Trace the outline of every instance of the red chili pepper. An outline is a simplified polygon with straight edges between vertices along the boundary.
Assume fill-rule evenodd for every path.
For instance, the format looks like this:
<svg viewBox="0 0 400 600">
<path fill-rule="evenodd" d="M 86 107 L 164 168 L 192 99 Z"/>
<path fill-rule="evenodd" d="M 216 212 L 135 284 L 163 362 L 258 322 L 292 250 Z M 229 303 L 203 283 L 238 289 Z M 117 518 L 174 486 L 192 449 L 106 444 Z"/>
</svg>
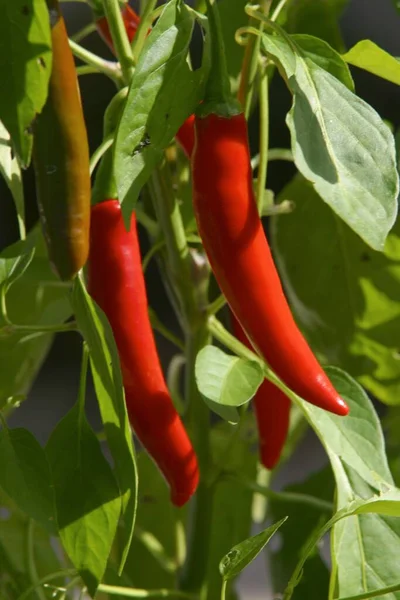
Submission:
<svg viewBox="0 0 400 600">
<path fill-rule="evenodd" d="M 176 134 L 176 139 L 180 144 L 188 158 L 190 158 L 193 152 L 195 141 L 194 127 L 195 115 L 193 114 L 188 117 L 182 125 Z"/>
<path fill-rule="evenodd" d="M 291 403 L 287 396 L 276 386 L 265 378 L 252 401 L 254 407 L 259 437 L 260 458 L 263 465 L 269 469 L 273 469 L 279 461 L 286 439 L 288 433 L 290 412 Z M 252 346 L 238 321 L 232 314 L 231 319 L 233 331 L 235 335 L 243 344 L 252 349 Z"/>
<path fill-rule="evenodd" d="M 89 292 L 106 315 L 111 325 L 119 352 L 129 418 L 136 435 L 159 467 L 171 488 L 171 501 L 178 506 L 185 504 L 196 490 L 199 478 L 197 459 L 184 426 L 173 404 L 164 379 L 148 315 L 148 306 L 144 279 L 142 270 L 135 215 L 132 215 L 130 232 L 126 231 L 119 202 L 115 199 L 108 199 L 93 206 L 91 214 L 90 249 L 88 268 Z"/>
<path fill-rule="evenodd" d="M 132 41 L 136 33 L 138 26 L 140 22 L 140 17 L 136 13 L 129 5 L 130 4 L 125 4 L 121 11 L 127 34 L 128 34 L 129 41 Z M 112 39 L 109 27 L 108 22 L 104 15 L 96 20 L 96 26 L 99 33 L 104 40 L 107 44 L 112 52 L 114 53 L 114 48 Z"/>
<path fill-rule="evenodd" d="M 216 279 L 232 310 L 253 345 L 287 386 L 305 400 L 340 416 L 348 414 L 348 407 L 333 387 L 294 321 L 279 278 L 257 209 L 253 188 L 246 118 L 237 104 L 232 99 L 225 61 L 216 5 L 207 0 L 212 48 L 212 66 L 204 100 L 195 119 L 195 145 L 192 160 L 193 201 L 199 232 Z"/>
</svg>

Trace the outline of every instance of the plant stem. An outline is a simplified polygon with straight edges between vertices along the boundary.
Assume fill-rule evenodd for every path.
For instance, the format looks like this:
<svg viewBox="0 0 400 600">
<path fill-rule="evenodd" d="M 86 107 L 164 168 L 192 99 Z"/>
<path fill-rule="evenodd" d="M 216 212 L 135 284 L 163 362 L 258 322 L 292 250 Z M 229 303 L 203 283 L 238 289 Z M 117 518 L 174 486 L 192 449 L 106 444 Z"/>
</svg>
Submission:
<svg viewBox="0 0 400 600">
<path fill-rule="evenodd" d="M 222 583 L 221 592 L 221 600 L 225 600 L 226 596 L 227 581 L 229 580 L 225 579 L 224 579 Z"/>
<path fill-rule="evenodd" d="M 35 524 L 32 518 L 28 519 L 27 534 L 26 544 L 27 556 L 27 564 L 29 576 L 33 586 L 37 585 L 38 579 L 38 575 L 35 562 L 34 549 L 34 528 Z M 46 600 L 46 597 L 42 589 L 38 586 L 35 591 L 40 600 Z"/>
<path fill-rule="evenodd" d="M 108 22 L 111 36 L 115 50 L 117 56 L 120 64 L 124 80 L 126 85 L 130 84 L 134 70 L 133 66 L 134 62 L 131 47 L 125 27 L 118 0 L 103 0 L 104 11 Z"/>
<path fill-rule="evenodd" d="M 83 39 L 92 33 L 96 31 L 96 26 L 94 22 L 91 22 L 85 26 L 76 33 L 72 35 L 70 39 L 77 43 L 78 43 Z"/>
<path fill-rule="evenodd" d="M 157 0 L 148 0 L 141 15 L 140 22 L 138 28 L 134 37 L 131 43 L 131 49 L 135 64 L 136 64 L 145 41 L 147 34 L 148 29 L 151 24 L 152 18 L 152 13 L 157 4 Z"/>
<path fill-rule="evenodd" d="M 209 411 L 198 390 L 195 378 L 195 363 L 197 355 L 200 349 L 209 342 L 210 337 L 205 319 L 203 325 L 193 332 L 187 332 L 186 343 L 185 398 L 188 405 L 188 423 L 192 438 L 193 444 L 197 454 L 200 468 L 201 478 L 197 492 L 192 504 L 190 540 L 188 547 L 188 554 L 180 585 L 181 589 L 193 592 L 205 592 L 208 565 L 209 543 L 211 533 L 212 511 L 212 490 L 207 482 L 207 475 L 210 457 L 209 436 Z"/>
<path fill-rule="evenodd" d="M 77 325 L 75 321 L 72 321 L 67 323 L 56 325 L 21 325 L 11 324 L 4 326 L 0 328 L 0 335 L 3 334 L 10 335 L 14 333 L 58 333 L 72 331 L 77 331 Z"/>
<path fill-rule="evenodd" d="M 100 72 L 107 76 L 115 82 L 117 86 L 122 85 L 121 72 L 118 64 L 114 62 L 105 60 L 99 57 L 95 54 L 84 48 L 72 40 L 70 38 L 69 44 L 73 54 L 86 64 L 96 68 Z"/>
<path fill-rule="evenodd" d="M 127 598 L 169 598 L 173 599 L 176 598 L 190 600 L 197 600 L 198 597 L 194 595 L 179 591 L 166 589 L 150 590 L 134 588 L 122 587 L 102 584 L 96 589 L 100 593 L 106 593 L 112 595 L 124 596 Z"/>
<path fill-rule="evenodd" d="M 226 299 L 222 294 L 219 296 L 212 302 L 208 305 L 207 311 L 210 315 L 214 315 L 220 311 L 226 304 Z"/>
<path fill-rule="evenodd" d="M 54 572 L 45 576 L 39 580 L 33 585 L 28 588 L 17 600 L 27 600 L 31 595 L 38 587 L 42 586 L 47 583 L 56 579 L 66 577 L 73 576 L 77 573 L 75 569 L 65 569 L 55 572 Z"/>
<path fill-rule="evenodd" d="M 170 284 L 179 300 L 180 308 L 178 316 L 184 330 L 192 329 L 197 320 L 197 309 L 192 278 L 192 260 L 190 254 L 178 201 L 174 193 L 168 170 L 168 166 L 165 162 L 162 166 L 154 171 L 149 182 L 149 188 L 155 210 L 165 239 L 167 256 L 167 269 L 169 273 Z"/>
<path fill-rule="evenodd" d="M 277 492 L 267 487 L 261 486 L 251 481 L 246 481 L 242 479 L 236 479 L 248 488 L 268 498 L 281 503 L 298 504 L 303 504 L 317 509 L 324 512 L 332 513 L 334 506 L 331 502 L 322 500 L 306 494 L 287 492 Z"/>
<path fill-rule="evenodd" d="M 260 114 L 260 127 L 259 142 L 260 146 L 259 153 L 259 161 L 257 181 L 257 205 L 259 213 L 261 214 L 264 203 L 264 193 L 267 179 L 268 159 L 269 135 L 269 80 L 265 65 L 259 65 L 260 75 L 260 94 L 259 98 Z"/>
<path fill-rule="evenodd" d="M 76 68 L 76 72 L 78 76 L 78 77 L 90 74 L 99 74 L 100 72 L 98 68 L 87 65 L 81 65 Z"/>
<path fill-rule="evenodd" d="M 93 153 L 90 160 L 90 175 L 92 175 L 97 165 L 103 156 L 109 148 L 113 145 L 114 141 L 114 133 L 107 136 Z"/>
<path fill-rule="evenodd" d="M 251 35 L 247 42 L 242 66 L 238 97 L 239 101 L 244 109 L 244 113 L 247 120 L 249 117 L 253 97 L 255 80 L 257 75 L 259 61 L 260 39 L 259 35 L 255 36 Z M 250 17 L 249 27 L 254 26 L 258 26 L 261 33 L 263 29 L 263 23 L 254 17 Z M 271 0 L 267 0 L 261 8 L 268 15 Z"/>
</svg>

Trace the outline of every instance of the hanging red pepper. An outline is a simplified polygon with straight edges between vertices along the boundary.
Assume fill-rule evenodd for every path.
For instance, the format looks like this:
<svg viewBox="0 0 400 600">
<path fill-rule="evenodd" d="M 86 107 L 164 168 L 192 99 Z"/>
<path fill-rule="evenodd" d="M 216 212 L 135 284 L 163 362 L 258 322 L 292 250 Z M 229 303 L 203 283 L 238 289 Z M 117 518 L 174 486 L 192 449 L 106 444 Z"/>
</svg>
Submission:
<svg viewBox="0 0 400 600">
<path fill-rule="evenodd" d="M 161 470 L 171 489 L 171 501 L 178 506 L 185 504 L 196 490 L 199 478 L 197 459 L 191 443 L 183 424 L 174 406 L 166 385 L 159 359 L 153 334 L 148 315 L 148 308 L 144 277 L 142 269 L 135 214 L 132 214 L 130 232 L 126 231 L 119 202 L 112 196 L 106 197 L 115 187 L 106 178 L 111 162 L 111 152 L 103 158 L 94 191 L 94 198 L 101 201 L 94 205 L 91 212 L 90 247 L 88 266 L 88 291 L 106 315 L 112 328 L 120 357 L 127 409 L 131 424 L 138 438 Z"/>
<path fill-rule="evenodd" d="M 233 312 L 254 346 L 286 385 L 305 400 L 340 416 L 348 414 L 348 407 L 333 387 L 294 321 L 282 287 L 258 213 L 252 185 L 252 174 L 246 120 L 239 106 L 232 98 L 218 27 L 216 7 L 207 0 L 211 29 L 212 67 L 205 98 L 195 119 L 195 145 L 192 161 L 193 191 L 194 208 L 200 235 L 216 279 Z"/>
<path fill-rule="evenodd" d="M 281 390 L 268 380 L 264 379 L 253 399 L 252 404 L 254 408 L 259 436 L 259 450 L 261 463 L 268 469 L 273 469 L 279 461 L 286 439 L 288 433 L 290 412 L 291 403 L 289 399 Z M 244 344 L 252 350 L 252 346 L 242 328 L 232 314 L 231 319 L 233 331 L 236 337 Z"/>
</svg>

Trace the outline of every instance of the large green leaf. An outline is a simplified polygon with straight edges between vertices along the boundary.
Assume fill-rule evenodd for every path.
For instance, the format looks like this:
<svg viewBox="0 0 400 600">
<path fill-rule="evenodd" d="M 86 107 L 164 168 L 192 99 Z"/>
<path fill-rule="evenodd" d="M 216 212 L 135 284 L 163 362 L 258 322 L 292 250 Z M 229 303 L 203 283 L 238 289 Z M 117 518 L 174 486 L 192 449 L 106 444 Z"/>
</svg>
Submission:
<svg viewBox="0 0 400 600">
<path fill-rule="evenodd" d="M 274 35 L 263 34 L 263 46 L 265 51 L 280 67 L 283 71 L 293 98 L 293 105 L 286 119 L 292 136 L 292 147 L 295 163 L 301 173 L 310 180 L 321 197 L 360 237 L 374 249 L 382 250 L 388 233 L 394 223 L 397 212 L 397 198 L 399 189 L 393 136 L 376 112 L 367 104 L 355 95 L 334 76 L 320 67 L 304 53 L 293 37 L 288 36 L 281 31 Z"/>
<path fill-rule="evenodd" d="M 8 132 L 0 120 L 0 172 L 5 180 L 12 194 L 16 208 L 20 230 L 24 231 L 25 210 L 24 203 L 24 197 L 21 170 L 16 156 L 13 156 L 11 145 L 10 136 Z"/>
<path fill-rule="evenodd" d="M 296 209 L 291 214 L 273 219 L 271 231 L 274 254 L 296 317 L 315 350 L 329 362 L 346 369 L 381 400 L 389 404 L 400 403 L 400 362 L 398 358 L 398 342 L 400 333 L 400 221 L 396 223 L 387 240 L 384 253 L 374 252 L 322 202 L 311 185 L 301 177 L 297 177 L 281 192 L 281 198 L 288 198 L 296 202 Z"/>
<path fill-rule="evenodd" d="M 400 520 L 386 515 L 400 515 L 400 490 L 394 488 L 392 477 L 388 467 L 380 423 L 371 403 L 364 391 L 351 377 L 338 369 L 330 368 L 328 374 L 336 389 L 349 405 L 351 411 L 347 417 L 337 417 L 306 403 L 302 403 L 304 413 L 327 451 L 336 480 L 337 490 L 337 506 L 339 511 L 337 519 L 347 515 L 356 515 L 339 522 L 334 528 L 333 560 L 334 566 L 332 577 L 337 577 L 339 584 L 339 593 L 344 596 L 391 585 L 398 581 L 398 569 L 397 560 L 400 550 Z M 364 511 L 378 514 L 363 515 Z"/>
<path fill-rule="evenodd" d="M 47 88 L 51 70 L 51 44 L 49 14 L 45 0 L 0 0 L 0 79 L 5 93 L 0 94 L 0 118 L 10 134 L 13 143 L 24 167 L 29 164 L 33 138 L 31 126 L 37 114 L 41 112 L 47 96 Z"/>
<path fill-rule="evenodd" d="M 363 40 L 359 42 L 343 55 L 343 59 L 350 64 L 363 69 L 400 86 L 400 64 L 399 60 L 392 56 L 373 42 L 369 40 Z"/>
<path fill-rule="evenodd" d="M 20 257 L 18 265 L 14 263 L 13 274 L 13 284 L 8 290 L 6 296 L 6 304 L 8 317 L 12 324 L 34 326 L 40 328 L 40 325 L 55 326 L 64 322 L 71 314 L 71 308 L 68 297 L 68 285 L 61 283 L 52 271 L 47 257 L 43 239 L 39 236 L 36 247 L 36 252 L 33 259 L 21 274 L 21 268 L 26 266 L 26 261 L 30 256 L 28 246 L 22 245 L 23 253 Z M 53 333 L 42 334 L 26 331 L 20 331 L 17 327 L 13 329 L 7 326 L 0 336 L 0 408 L 12 398 L 24 397 L 28 392 L 36 375 L 46 356 L 53 339 Z M 15 280 L 17 273 L 22 275 Z"/>
<path fill-rule="evenodd" d="M 154 588 L 157 581 L 157 587 L 173 588 L 178 568 L 182 565 L 184 554 L 183 538 L 184 534 L 184 525 L 187 514 L 185 509 L 177 511 L 171 504 L 170 499 L 169 489 L 158 468 L 146 452 L 142 451 L 137 456 L 140 486 L 137 515 L 133 540 L 127 559 L 123 575 L 129 578 L 130 585 L 141 588 Z M 116 578 L 109 578 L 106 582 L 122 585 Z"/>
<path fill-rule="evenodd" d="M 253 493 L 240 482 L 241 478 L 254 480 L 256 475 L 257 453 L 250 451 L 246 437 L 249 433 L 248 427 L 242 427 L 240 436 L 235 440 L 235 444 L 229 444 L 234 431 L 233 426 L 223 423 L 213 428 L 211 437 L 212 455 L 216 468 L 229 477 L 220 477 L 215 486 L 212 501 L 212 512 L 210 528 L 211 533 L 208 551 L 207 589 L 209 598 L 220 598 L 221 592 L 222 579 L 219 570 L 219 563 L 232 547 L 239 543 L 249 535 L 251 523 L 251 512 Z"/>
<path fill-rule="evenodd" d="M 282 593 L 292 572 L 300 557 L 302 550 L 313 531 L 320 528 L 332 515 L 333 505 L 329 507 L 334 495 L 334 481 L 330 468 L 326 467 L 321 471 L 313 474 L 303 482 L 286 487 L 283 491 L 289 494 L 297 494 L 310 497 L 323 502 L 312 504 L 297 502 L 284 502 L 279 498 L 269 500 L 273 521 L 288 515 L 288 524 L 279 532 L 282 540 L 278 550 L 272 553 L 270 564 L 274 593 Z M 303 575 L 294 593 L 294 599 L 319 600 L 328 596 L 329 580 L 329 571 L 321 557 L 320 551 L 325 549 L 321 544 L 314 552 L 305 564 Z"/>
<path fill-rule="evenodd" d="M 140 190 L 149 177 L 153 168 L 162 158 L 164 148 L 168 145 L 182 123 L 195 109 L 201 97 L 201 84 L 205 75 L 204 66 L 192 72 L 187 61 L 194 23 L 194 14 L 181 0 L 171 0 L 165 7 L 158 21 L 145 43 L 131 82 L 129 93 L 119 127 L 115 147 L 115 173 L 118 186 L 118 194 L 123 207 L 124 216 L 127 220 L 136 202 Z"/>
<path fill-rule="evenodd" d="M 22 428 L 8 429 L 3 427 L 0 433 L 0 487 L 25 513 L 36 520 L 50 532 L 56 532 L 53 492 L 49 466 L 44 452 L 37 440 L 28 430 Z"/>
<path fill-rule="evenodd" d="M 81 280 L 76 278 L 73 291 L 72 300 L 75 315 L 80 329 L 89 347 L 92 373 L 101 415 L 109 447 L 114 460 L 115 469 L 122 499 L 122 511 L 124 544 L 122 546 L 121 570 L 126 559 L 132 539 L 136 513 L 138 486 L 138 479 L 136 463 L 131 431 L 125 403 L 118 354 L 111 328 L 104 314 L 89 296 Z"/>
<path fill-rule="evenodd" d="M 64 557 L 60 547 L 55 543 L 54 536 L 51 542 L 50 534 L 37 524 L 32 521 L 24 512 L 20 511 L 14 503 L 4 494 L 0 491 L 0 597 L 4 600 L 16 600 L 31 584 L 28 561 L 26 559 L 26 551 L 28 546 L 32 549 L 38 578 L 60 570 L 60 562 Z M 53 583 L 64 584 L 66 579 L 62 576 Z M 36 600 L 36 596 L 32 592 L 26 600 Z"/>
<path fill-rule="evenodd" d="M 121 501 L 118 488 L 110 466 L 103 455 L 97 438 L 87 421 L 81 403 L 77 403 L 60 422 L 52 433 L 46 447 L 46 452 L 51 468 L 55 492 L 57 520 L 60 536 L 65 550 L 72 562 L 79 572 L 92 598 L 103 576 L 116 532 L 121 508 Z"/>
<path fill-rule="evenodd" d="M 282 13 L 280 23 L 285 25 L 285 29 L 290 33 L 301 33 L 310 34 L 320 38 L 327 42 L 337 50 L 342 51 L 344 46 L 339 27 L 339 17 L 349 0 L 325 0 L 322 2 L 315 2 L 315 0 L 290 0 Z"/>
<path fill-rule="evenodd" d="M 264 377 L 262 369 L 259 363 L 240 358 L 225 353 L 215 346 L 207 345 L 197 354 L 195 369 L 196 382 L 199 390 L 209 406 L 222 417 L 233 422 L 237 422 L 237 411 L 231 410 L 246 403 L 254 396 Z"/>
</svg>

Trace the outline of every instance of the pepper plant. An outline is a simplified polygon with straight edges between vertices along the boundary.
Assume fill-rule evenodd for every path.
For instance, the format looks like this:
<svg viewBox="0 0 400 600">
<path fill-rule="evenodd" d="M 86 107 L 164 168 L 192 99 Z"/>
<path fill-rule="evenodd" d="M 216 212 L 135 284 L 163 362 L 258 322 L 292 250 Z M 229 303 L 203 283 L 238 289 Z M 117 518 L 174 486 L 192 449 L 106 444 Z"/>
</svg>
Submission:
<svg viewBox="0 0 400 600">
<path fill-rule="evenodd" d="M 288 0 L 142 1 L 135 8 L 115 0 L 88 0 L 93 21 L 70 38 L 58 0 L 2 0 L 0 73 L 5 90 L 0 96 L 0 170 L 14 203 L 19 236 L 0 252 L 0 598 L 6 600 L 113 598 L 172 598 L 210 600 L 251 597 L 238 592 L 238 576 L 259 555 L 267 560 L 270 596 L 291 600 L 360 600 L 364 598 L 400 598 L 399 391 L 400 246 L 397 216 L 399 185 L 395 127 L 356 94 L 351 68 L 355 66 L 400 86 L 400 62 L 369 39 L 345 49 L 337 22 L 347 0 L 319 2 Z M 8 417 L 22 414 L 55 335 L 75 332 L 82 349 L 78 396 L 42 446 L 29 429 L 10 426 Z M 89 158 L 84 108 L 80 101 L 79 80 L 94 73 L 110 78 L 116 90 L 102 118 L 103 141 Z M 301 482 L 276 490 L 277 475 L 290 463 L 308 463 L 303 439 L 313 429 L 330 463 Z M 145 276 L 149 261 L 156 263 L 180 329 L 172 332 L 147 302 Z M 279 77 L 286 84 L 292 107 L 278 127 L 289 129 L 290 148 L 270 147 L 270 98 Z M 24 197 L 23 174 L 33 162 L 39 222 L 28 228 L 25 212 L 32 199 Z M 91 372 L 102 425 L 96 429 L 86 416 L 87 376 Z M 281 190 L 270 190 L 270 177 L 279 160 L 292 162 L 292 174 Z M 163 373 L 153 331 L 169 340 L 177 352 Z M 115 58 L 96 55 L 84 46 L 87 34 L 101 34 Z M 249 145 L 247 121 L 258 129 L 258 148 Z M 140 253 L 138 230 L 147 236 L 150 250 Z"/>
</svg>

